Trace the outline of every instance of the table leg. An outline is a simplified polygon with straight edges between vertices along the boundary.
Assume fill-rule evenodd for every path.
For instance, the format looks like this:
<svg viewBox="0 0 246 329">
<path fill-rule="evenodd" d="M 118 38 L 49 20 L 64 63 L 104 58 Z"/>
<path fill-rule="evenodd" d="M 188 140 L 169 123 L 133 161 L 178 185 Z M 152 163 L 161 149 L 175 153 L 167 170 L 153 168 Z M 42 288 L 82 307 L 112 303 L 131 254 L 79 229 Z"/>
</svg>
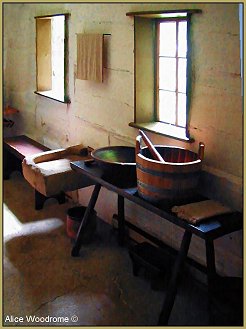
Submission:
<svg viewBox="0 0 246 329">
<path fill-rule="evenodd" d="M 213 240 L 205 240 L 206 250 L 207 273 L 208 295 L 208 311 L 210 315 L 211 310 L 210 308 L 211 302 L 214 292 L 216 281 L 216 274 L 215 257 L 214 244 Z"/>
<path fill-rule="evenodd" d="M 34 192 L 35 190 L 35 210 L 39 210 L 43 209 L 44 204 L 45 202 L 48 198 L 44 195 L 40 193 L 40 192 L 35 189 Z"/>
<path fill-rule="evenodd" d="M 159 325 L 167 325 L 174 304 L 177 288 L 178 278 L 186 257 L 187 256 L 190 244 L 192 235 L 192 233 L 188 231 L 185 231 L 183 237 L 178 255 L 175 262 L 170 281 L 165 299 L 163 305 L 159 318 L 158 326 Z"/>
<path fill-rule="evenodd" d="M 3 164 L 3 178 L 4 180 L 8 180 L 9 179 L 12 172 L 17 171 L 21 172 L 22 174 L 22 162 L 21 160 L 17 158 L 7 150 L 4 147 Z"/>
<path fill-rule="evenodd" d="M 45 201 L 49 199 L 49 198 L 53 198 L 57 199 L 58 203 L 60 204 L 64 204 L 66 201 L 65 193 L 63 192 L 61 192 L 58 194 L 50 196 L 46 196 L 42 194 L 38 191 L 35 188 L 35 210 L 39 210 L 43 209 Z"/>
<path fill-rule="evenodd" d="M 118 242 L 120 246 L 123 246 L 124 242 L 125 232 L 125 221 L 124 204 L 124 197 L 118 195 L 118 235 Z"/>
<path fill-rule="evenodd" d="M 83 230 L 86 225 L 92 211 L 93 210 L 98 198 L 99 193 L 101 188 L 101 185 L 100 184 L 96 184 L 90 199 L 89 203 L 87 207 L 83 218 L 79 227 L 77 235 L 76 240 L 71 252 L 71 255 L 75 257 L 79 255 L 80 247 L 81 249 L 82 239 L 82 234 Z"/>
<path fill-rule="evenodd" d="M 208 239 L 210 240 L 205 240 L 206 248 L 206 253 L 207 271 L 208 285 L 209 291 L 213 286 L 213 284 L 216 277 L 216 273 L 215 258 L 214 244 L 213 240 Z"/>
</svg>

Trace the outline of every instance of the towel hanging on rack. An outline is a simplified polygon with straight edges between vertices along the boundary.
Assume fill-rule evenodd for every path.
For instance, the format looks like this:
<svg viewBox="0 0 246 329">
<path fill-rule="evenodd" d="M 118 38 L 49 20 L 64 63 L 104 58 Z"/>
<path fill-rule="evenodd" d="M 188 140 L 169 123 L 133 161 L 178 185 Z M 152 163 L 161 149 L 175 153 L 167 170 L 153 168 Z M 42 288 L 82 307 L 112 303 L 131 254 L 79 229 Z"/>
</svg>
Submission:
<svg viewBox="0 0 246 329">
<path fill-rule="evenodd" d="M 98 82 L 103 82 L 103 34 L 77 34 L 77 79 L 86 80 L 90 80 Z"/>
</svg>

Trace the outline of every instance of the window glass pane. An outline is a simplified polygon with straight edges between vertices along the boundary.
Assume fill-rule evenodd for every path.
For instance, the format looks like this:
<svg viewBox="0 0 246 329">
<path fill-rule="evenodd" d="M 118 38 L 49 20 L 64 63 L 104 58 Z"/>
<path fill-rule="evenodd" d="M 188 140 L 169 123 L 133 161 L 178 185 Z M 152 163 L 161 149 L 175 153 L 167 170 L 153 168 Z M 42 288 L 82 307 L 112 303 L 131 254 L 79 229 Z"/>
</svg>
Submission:
<svg viewBox="0 0 246 329">
<path fill-rule="evenodd" d="M 178 35 L 178 57 L 186 57 L 187 55 L 187 22 L 185 21 L 183 22 L 179 22 Z"/>
<path fill-rule="evenodd" d="M 162 56 L 170 56 L 174 57 L 176 53 L 176 22 L 163 22 L 161 23 L 160 24 L 160 40 L 159 55 Z"/>
<path fill-rule="evenodd" d="M 171 91 L 175 91 L 176 89 L 176 59 L 174 58 L 160 58 L 159 61 L 159 88 Z"/>
<path fill-rule="evenodd" d="M 186 95 L 181 93 L 178 93 L 178 126 L 186 127 Z"/>
<path fill-rule="evenodd" d="M 159 120 L 165 122 L 173 124 L 175 124 L 176 118 L 175 119 L 176 113 L 176 97 L 175 92 L 171 92 L 159 90 Z"/>
<path fill-rule="evenodd" d="M 187 97 L 186 95 L 187 79 L 187 21 L 180 21 L 178 22 L 164 22 L 160 23 L 160 33 L 159 56 L 159 100 L 158 98 L 159 104 L 158 119 L 161 121 L 182 127 L 186 127 L 186 115 Z M 178 31 L 178 40 L 176 40 L 176 31 Z"/>
<path fill-rule="evenodd" d="M 186 74 L 187 60 L 185 59 L 179 59 L 178 62 L 178 91 L 184 93 L 186 93 L 186 83 L 187 81 Z"/>
</svg>

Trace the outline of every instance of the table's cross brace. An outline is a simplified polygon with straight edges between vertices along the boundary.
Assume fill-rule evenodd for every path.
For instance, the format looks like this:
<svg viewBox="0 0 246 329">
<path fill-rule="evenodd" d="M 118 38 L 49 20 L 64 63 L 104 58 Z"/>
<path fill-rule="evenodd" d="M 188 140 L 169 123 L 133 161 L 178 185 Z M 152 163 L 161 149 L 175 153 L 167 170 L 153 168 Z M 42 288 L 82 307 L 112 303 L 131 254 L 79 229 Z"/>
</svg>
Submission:
<svg viewBox="0 0 246 329">
<path fill-rule="evenodd" d="M 118 230 L 118 241 L 120 246 L 122 246 L 124 244 L 125 230 L 125 219 L 124 202 L 124 197 L 118 195 Z"/>
<path fill-rule="evenodd" d="M 159 318 L 159 325 L 167 325 L 173 306 L 176 294 L 178 279 L 180 273 L 181 273 L 183 265 L 184 265 L 185 259 L 187 256 L 191 240 L 192 234 L 192 233 L 186 230 L 184 233 L 179 252 L 174 265 L 173 269 L 166 296 L 163 305 Z"/>
<path fill-rule="evenodd" d="M 82 232 L 87 223 L 92 212 L 94 208 L 97 201 L 101 186 L 100 184 L 96 184 L 95 186 L 88 205 L 78 230 L 76 240 L 74 245 L 72 249 L 71 255 L 74 256 L 79 256 L 79 253 L 82 242 Z"/>
</svg>

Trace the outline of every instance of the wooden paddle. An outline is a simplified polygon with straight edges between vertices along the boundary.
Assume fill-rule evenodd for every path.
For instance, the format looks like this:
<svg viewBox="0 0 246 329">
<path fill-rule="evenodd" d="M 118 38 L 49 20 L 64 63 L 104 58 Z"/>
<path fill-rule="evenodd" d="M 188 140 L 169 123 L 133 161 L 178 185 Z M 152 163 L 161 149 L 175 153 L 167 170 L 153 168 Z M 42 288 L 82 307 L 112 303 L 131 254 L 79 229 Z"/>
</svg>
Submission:
<svg viewBox="0 0 246 329">
<path fill-rule="evenodd" d="M 163 163 L 165 163 L 165 160 L 163 158 L 152 143 L 150 139 L 147 136 L 142 130 L 139 130 L 139 132 L 142 137 L 144 142 L 148 148 L 155 160 L 159 161 Z"/>
</svg>

